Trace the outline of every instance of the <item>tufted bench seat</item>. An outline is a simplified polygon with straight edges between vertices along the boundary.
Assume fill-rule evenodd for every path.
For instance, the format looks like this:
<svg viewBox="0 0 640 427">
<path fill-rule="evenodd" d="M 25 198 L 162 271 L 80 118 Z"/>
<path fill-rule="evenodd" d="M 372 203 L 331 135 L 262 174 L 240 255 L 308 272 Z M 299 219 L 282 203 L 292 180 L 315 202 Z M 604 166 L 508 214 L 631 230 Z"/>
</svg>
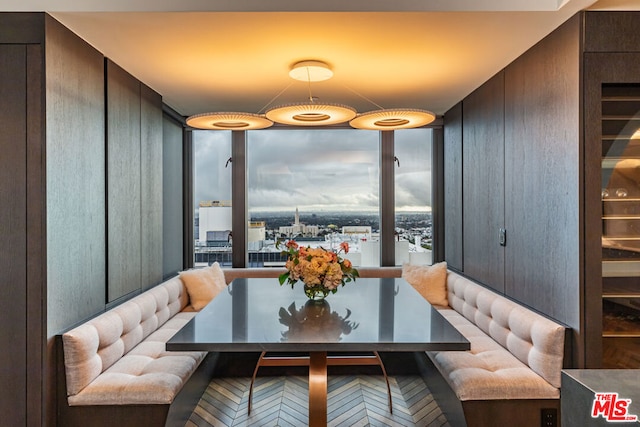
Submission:
<svg viewBox="0 0 640 427">
<path fill-rule="evenodd" d="M 177 411 L 175 416 L 182 419 L 189 410 L 179 407 L 192 398 L 187 396 L 192 391 L 190 387 L 183 389 L 194 373 L 199 369 L 205 376 L 212 371 L 217 355 L 204 352 L 169 352 L 165 350 L 165 343 L 194 316 L 195 312 L 190 306 L 188 293 L 182 280 L 176 276 L 82 324 L 61 335 L 63 367 L 59 375 L 64 379 L 60 394 L 65 393 L 67 398 L 59 407 L 59 423 L 64 426 L 87 425 L 87 419 L 91 420 L 91 426 L 107 425 L 120 427 L 127 425 L 163 426 L 173 416 L 170 410 Z M 208 383 L 208 377 L 199 381 L 198 388 Z"/>
<path fill-rule="evenodd" d="M 430 363 L 426 365 L 425 370 L 434 395 L 451 425 L 488 426 L 507 425 L 530 426 L 540 426 L 544 416 L 555 411 L 555 420 L 559 419 L 560 378 L 564 355 L 565 327 L 454 272 L 448 271 L 446 281 L 449 307 L 438 307 L 439 312 L 470 341 L 471 349 L 465 352 L 445 351 L 427 353 Z"/>
</svg>

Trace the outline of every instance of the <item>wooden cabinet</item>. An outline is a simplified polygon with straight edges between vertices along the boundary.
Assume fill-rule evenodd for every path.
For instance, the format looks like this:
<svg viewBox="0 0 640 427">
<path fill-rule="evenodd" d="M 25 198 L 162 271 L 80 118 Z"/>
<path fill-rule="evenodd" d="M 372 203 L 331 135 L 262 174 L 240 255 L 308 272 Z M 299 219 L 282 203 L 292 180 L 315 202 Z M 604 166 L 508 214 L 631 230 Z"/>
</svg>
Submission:
<svg viewBox="0 0 640 427">
<path fill-rule="evenodd" d="M 504 227 L 504 178 L 504 73 L 500 72 L 463 100 L 462 163 L 463 225 L 463 237 L 464 273 L 499 292 L 504 294 L 504 249 L 499 240 L 500 229 Z"/>
<path fill-rule="evenodd" d="M 640 75 L 637 84 L 625 84 L 603 83 L 601 90 L 601 124 L 602 168 L 601 172 L 602 228 L 602 322 L 603 349 L 602 366 L 606 368 L 640 368 Z"/>
</svg>

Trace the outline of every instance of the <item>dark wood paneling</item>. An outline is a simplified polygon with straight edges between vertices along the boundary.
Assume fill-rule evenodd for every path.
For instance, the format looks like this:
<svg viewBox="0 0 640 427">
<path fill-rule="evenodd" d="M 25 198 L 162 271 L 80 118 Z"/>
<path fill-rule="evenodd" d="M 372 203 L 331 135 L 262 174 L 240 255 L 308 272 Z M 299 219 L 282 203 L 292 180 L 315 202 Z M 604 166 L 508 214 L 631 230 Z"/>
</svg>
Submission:
<svg viewBox="0 0 640 427">
<path fill-rule="evenodd" d="M 162 150 L 163 146 L 162 133 L 162 100 L 160 95 L 146 86 L 141 84 L 141 223 L 141 234 L 142 238 L 141 247 L 141 272 L 142 288 L 146 289 L 162 281 L 163 276 L 162 269 L 163 248 L 162 241 L 162 212 L 163 208 L 162 199 L 162 171 L 163 157 Z"/>
<path fill-rule="evenodd" d="M 445 259 L 449 267 L 459 271 L 463 271 L 463 198 L 462 175 L 463 171 L 462 156 L 462 148 L 463 144 L 462 137 L 462 101 L 445 113 L 444 120 L 444 211 L 443 219 L 444 223 Z"/>
<path fill-rule="evenodd" d="M 44 40 L 44 31 L 45 13 L 37 12 L 0 12 L 0 42 L 4 44 L 41 44 Z"/>
<path fill-rule="evenodd" d="M 27 239 L 27 324 L 27 392 L 29 407 L 27 414 L 27 425 L 54 425 L 55 415 L 55 394 L 51 386 L 48 393 L 41 385 L 52 386 L 55 382 L 55 370 L 51 360 L 45 358 L 46 351 L 43 345 L 47 336 L 46 313 L 43 309 L 43 302 L 46 296 L 46 209 L 45 202 L 46 198 L 44 156 L 45 152 L 43 102 L 43 49 L 41 44 L 27 45 L 27 115 L 29 122 L 27 129 Z M 47 360 L 47 373 L 35 367 L 42 367 L 42 360 Z M 45 402 L 45 408 L 36 402 Z"/>
<path fill-rule="evenodd" d="M 505 291 L 507 295 L 572 327 L 576 333 L 580 331 L 579 319 L 580 311 L 580 200 L 581 160 L 580 137 L 580 18 L 576 16 L 508 66 L 505 72 L 505 221 L 508 235 L 506 252 Z"/>
<path fill-rule="evenodd" d="M 586 336 L 586 368 L 601 367 L 602 343 L 602 203 L 601 199 L 602 181 L 601 169 L 602 143 L 602 84 L 607 83 L 623 84 L 627 83 L 640 84 L 640 53 L 584 53 L 584 121 L 585 125 L 584 160 L 584 175 L 585 179 L 584 196 L 584 250 L 585 262 L 584 294 L 586 299 L 584 305 L 584 325 Z"/>
<path fill-rule="evenodd" d="M 462 149 L 463 175 L 463 236 L 464 274 L 502 293 L 504 292 L 504 249 L 499 243 L 499 229 L 504 226 L 504 73 L 500 72 L 463 100 L 463 145 Z"/>
<path fill-rule="evenodd" d="M 113 62 L 107 59 L 106 75 L 107 79 L 107 215 L 108 268 L 107 301 L 111 302 L 130 293 L 141 289 L 141 174 L 140 82 Z"/>
<path fill-rule="evenodd" d="M 47 253 L 46 257 L 47 279 L 47 325 L 49 338 L 72 325 L 104 309 L 106 267 L 105 262 L 105 185 L 104 68 L 102 55 L 52 18 L 47 16 L 46 25 L 46 179 Z"/>
<path fill-rule="evenodd" d="M 183 186 L 182 151 L 183 153 L 182 138 L 183 134 L 182 126 L 170 118 L 163 116 L 163 157 L 162 161 L 163 187 L 163 196 L 162 200 L 163 212 L 163 277 L 169 277 L 183 269 Z"/>
<path fill-rule="evenodd" d="M 585 26 L 584 37 L 584 52 L 640 52 L 640 33 L 638 29 L 640 26 L 640 12 L 634 11 L 588 11 L 584 13 Z"/>
<path fill-rule="evenodd" d="M 26 383 L 27 367 L 26 295 L 27 287 L 27 261 L 25 257 L 27 250 L 27 187 L 26 164 L 27 153 L 26 80 L 26 45 L 0 45 L 0 130 L 0 203 L 0 227 L 2 231 L 0 239 L 0 270 L 3 276 L 0 294 L 0 341 L 6 344 L 7 351 L 0 352 L 0 376 L 3 386 L 0 392 L 0 412 L 5 425 L 26 425 L 27 409 Z"/>
</svg>

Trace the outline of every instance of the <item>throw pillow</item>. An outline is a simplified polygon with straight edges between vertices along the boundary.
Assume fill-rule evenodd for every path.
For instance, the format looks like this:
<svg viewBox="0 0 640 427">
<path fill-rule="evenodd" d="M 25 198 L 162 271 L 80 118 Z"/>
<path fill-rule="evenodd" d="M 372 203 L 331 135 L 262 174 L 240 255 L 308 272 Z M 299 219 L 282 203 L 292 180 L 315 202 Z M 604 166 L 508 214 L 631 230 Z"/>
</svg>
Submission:
<svg viewBox="0 0 640 427">
<path fill-rule="evenodd" d="M 204 268 L 186 270 L 180 273 L 180 278 L 184 283 L 190 298 L 190 303 L 194 310 L 199 311 L 211 301 L 226 285 L 224 278 L 224 273 L 216 261 L 212 266 Z"/>
<path fill-rule="evenodd" d="M 444 306 L 448 306 L 446 283 L 447 273 L 447 266 L 446 261 L 429 266 L 403 264 L 402 273 L 402 277 L 409 283 L 432 305 Z"/>
</svg>

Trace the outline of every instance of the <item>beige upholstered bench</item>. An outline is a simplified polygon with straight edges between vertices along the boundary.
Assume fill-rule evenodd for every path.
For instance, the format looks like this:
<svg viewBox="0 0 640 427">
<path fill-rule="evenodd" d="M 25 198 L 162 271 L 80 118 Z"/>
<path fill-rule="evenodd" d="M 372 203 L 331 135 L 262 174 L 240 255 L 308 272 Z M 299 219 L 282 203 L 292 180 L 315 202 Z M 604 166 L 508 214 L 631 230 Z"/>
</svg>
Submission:
<svg viewBox="0 0 640 427">
<path fill-rule="evenodd" d="M 59 372 L 60 377 L 58 382 L 65 385 L 59 388 L 59 425 L 70 426 L 163 426 L 167 423 L 184 424 L 208 383 L 217 355 L 204 352 L 170 352 L 165 350 L 165 343 L 196 314 L 191 307 L 187 289 L 180 277 L 176 276 L 82 324 L 61 335 L 62 349 L 59 353 L 64 362 Z M 190 381 L 196 370 L 200 372 L 194 380 Z M 189 381 L 190 387 L 185 387 Z"/>
<path fill-rule="evenodd" d="M 565 348 L 565 327 L 454 272 L 448 271 L 446 279 L 448 307 L 438 307 L 439 312 L 445 317 L 470 341 L 471 350 L 463 352 L 453 351 L 427 352 L 428 361 L 423 367 L 435 397 L 451 425 L 486 426 L 508 425 L 529 426 L 541 426 L 542 416 L 559 419 L 560 378 Z"/>
</svg>

